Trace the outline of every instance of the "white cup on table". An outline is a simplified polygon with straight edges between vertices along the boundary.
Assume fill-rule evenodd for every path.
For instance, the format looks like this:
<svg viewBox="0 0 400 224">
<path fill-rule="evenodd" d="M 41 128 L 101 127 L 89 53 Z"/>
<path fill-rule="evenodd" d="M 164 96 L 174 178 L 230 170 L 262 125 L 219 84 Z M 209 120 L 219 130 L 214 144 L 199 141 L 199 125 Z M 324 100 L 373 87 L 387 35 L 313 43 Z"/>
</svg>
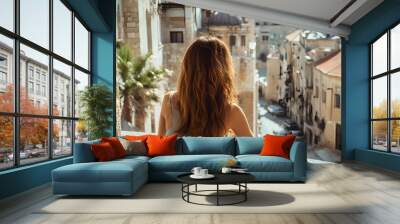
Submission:
<svg viewBox="0 0 400 224">
<path fill-rule="evenodd" d="M 201 174 L 202 167 L 196 167 L 192 168 L 191 172 L 195 175 L 198 176 L 202 175 Z"/>
<path fill-rule="evenodd" d="M 201 169 L 200 172 L 200 176 L 207 176 L 208 174 L 208 169 Z"/>
</svg>

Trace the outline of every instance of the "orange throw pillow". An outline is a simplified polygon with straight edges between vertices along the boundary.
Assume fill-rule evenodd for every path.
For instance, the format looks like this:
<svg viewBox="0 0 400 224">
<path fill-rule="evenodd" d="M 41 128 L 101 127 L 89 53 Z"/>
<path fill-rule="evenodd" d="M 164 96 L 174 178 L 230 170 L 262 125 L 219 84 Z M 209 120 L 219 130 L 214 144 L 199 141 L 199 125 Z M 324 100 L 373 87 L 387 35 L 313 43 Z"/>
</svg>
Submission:
<svg viewBox="0 0 400 224">
<path fill-rule="evenodd" d="M 117 158 L 125 157 L 126 155 L 126 151 L 121 143 L 117 137 L 103 137 L 101 140 L 101 142 L 109 142 L 112 147 L 114 151 Z"/>
<path fill-rule="evenodd" d="M 149 136 L 151 135 L 147 135 L 135 136 L 128 135 L 123 137 L 126 138 L 124 139 L 131 141 L 143 141 L 145 142 L 148 137 Z"/>
<path fill-rule="evenodd" d="M 111 144 L 107 142 L 103 142 L 98 144 L 93 144 L 91 145 L 91 149 L 96 159 L 96 160 L 101 162 L 113 160 L 117 158 L 117 157 L 115 154 L 115 152 Z"/>
<path fill-rule="evenodd" d="M 292 135 L 282 136 L 268 135 L 268 134 L 264 136 L 263 147 L 261 151 L 260 155 L 265 156 L 278 156 L 283 157 L 287 159 L 290 159 L 290 150 L 292 145 L 296 138 L 296 136 Z"/>
<path fill-rule="evenodd" d="M 177 136 L 175 133 L 174 135 L 166 136 L 148 136 L 146 142 L 147 142 L 148 150 L 148 156 L 152 157 L 166 155 L 175 155 L 176 153 L 176 144 Z"/>
</svg>

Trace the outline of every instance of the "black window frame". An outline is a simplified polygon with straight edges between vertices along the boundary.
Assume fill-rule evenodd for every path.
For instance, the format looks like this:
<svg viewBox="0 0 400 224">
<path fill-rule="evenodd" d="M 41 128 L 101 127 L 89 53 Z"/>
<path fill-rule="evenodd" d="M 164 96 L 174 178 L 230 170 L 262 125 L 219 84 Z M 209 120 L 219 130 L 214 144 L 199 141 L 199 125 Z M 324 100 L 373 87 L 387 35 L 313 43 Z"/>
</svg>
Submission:
<svg viewBox="0 0 400 224">
<path fill-rule="evenodd" d="M 375 151 L 384 152 L 398 155 L 400 152 L 392 152 L 392 139 L 391 133 L 392 129 L 391 125 L 392 121 L 400 121 L 400 117 L 392 117 L 391 104 L 391 80 L 392 76 L 400 71 L 400 67 L 391 69 L 391 30 L 399 25 L 400 27 L 400 20 L 388 27 L 384 32 L 379 35 L 368 44 L 369 52 L 369 145 L 369 149 Z M 386 77 L 387 92 L 387 114 L 386 118 L 373 118 L 373 81 L 382 77 Z M 385 35 L 387 35 L 387 64 L 387 68 L 385 72 L 378 74 L 373 75 L 373 44 Z M 386 132 L 387 137 L 386 140 L 386 151 L 374 148 L 373 126 L 373 122 L 380 122 L 378 121 L 386 122 L 387 129 Z"/>
<path fill-rule="evenodd" d="M 89 81 L 88 85 L 91 86 L 93 81 L 91 68 L 92 64 L 91 56 L 92 42 L 91 44 L 92 31 L 84 21 L 65 0 L 58 0 L 67 8 L 71 11 L 71 18 L 70 20 L 72 28 L 71 33 L 71 59 L 67 59 L 53 51 L 53 0 L 48 0 L 49 8 L 49 44 L 48 49 L 20 35 L 20 4 L 21 0 L 13 0 L 13 14 L 14 26 L 12 31 L 0 26 L 0 35 L 12 39 L 13 43 L 13 49 L 12 58 L 13 56 L 12 74 L 14 78 L 14 87 L 13 112 L 4 112 L 0 111 L 0 116 L 9 117 L 13 120 L 13 166 L 0 168 L 0 172 L 15 169 L 21 167 L 28 166 L 53 160 L 57 160 L 73 156 L 75 139 L 75 135 L 76 121 L 80 120 L 75 115 L 75 70 L 76 69 L 88 75 Z M 20 45 L 24 45 L 48 56 L 48 81 L 47 85 L 48 95 L 48 111 L 46 115 L 21 113 L 20 108 L 20 53 Z M 39 118 L 46 119 L 48 124 L 48 134 L 47 138 L 48 144 L 48 157 L 36 162 L 21 164 L 20 157 L 20 118 Z M 53 114 L 53 58 L 71 67 L 71 79 L 72 97 L 71 101 L 72 109 L 70 116 L 59 116 Z M 69 154 L 55 157 L 53 148 L 53 123 L 58 120 L 70 121 L 72 126 L 71 141 L 71 153 Z M 88 32 L 88 63 L 88 70 L 75 63 L 75 17 L 83 25 Z M 25 75 L 28 77 L 28 73 Z"/>
</svg>

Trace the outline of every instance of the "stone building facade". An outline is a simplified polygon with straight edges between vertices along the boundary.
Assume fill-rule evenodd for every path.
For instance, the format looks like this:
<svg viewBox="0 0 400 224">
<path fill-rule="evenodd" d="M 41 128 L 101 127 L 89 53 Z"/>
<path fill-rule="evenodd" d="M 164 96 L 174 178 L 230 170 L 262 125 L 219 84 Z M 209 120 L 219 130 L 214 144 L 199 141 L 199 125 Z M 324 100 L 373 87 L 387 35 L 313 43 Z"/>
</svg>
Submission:
<svg viewBox="0 0 400 224">
<path fill-rule="evenodd" d="M 267 90 L 271 87 L 277 91 L 275 92 L 271 90 L 266 96 L 267 100 L 277 102 L 285 108 L 287 116 L 298 125 L 305 134 L 308 145 L 323 145 L 333 149 L 340 147 L 340 115 L 338 118 L 337 113 L 340 113 L 340 108 L 335 108 L 335 104 L 330 102 L 322 102 L 321 93 L 325 94 L 329 91 L 329 97 L 336 97 L 340 102 L 340 61 L 337 55 L 340 50 L 340 39 L 309 31 L 297 30 L 287 35 L 279 50 L 280 54 L 279 59 L 279 75 L 277 75 L 277 62 L 276 57 L 271 59 L 267 64 L 267 71 L 271 70 L 271 76 L 267 78 L 267 82 L 272 84 L 267 86 Z M 334 60 L 339 67 L 335 75 L 327 75 L 318 68 L 319 64 L 329 59 Z"/>
<path fill-rule="evenodd" d="M 159 94 L 161 98 L 166 91 L 175 90 L 182 60 L 186 49 L 195 38 L 204 35 L 213 35 L 222 39 L 231 49 L 236 73 L 235 78 L 235 83 L 237 88 L 240 106 L 242 107 L 248 119 L 251 126 L 255 131 L 256 119 L 256 102 L 257 96 L 255 84 L 256 79 L 255 60 L 255 25 L 254 21 L 201 9 L 177 4 L 161 0 L 154 1 L 144 0 L 119 0 L 117 9 L 118 35 L 118 40 L 125 42 L 132 48 L 134 52 L 138 52 L 143 55 L 148 52 L 152 52 L 154 65 L 161 65 L 172 73 L 160 83 Z M 146 124 L 145 132 L 156 132 L 161 105 L 160 103 L 155 103 L 154 107 L 149 109 Z M 122 120 L 121 125 L 122 130 L 130 128 Z M 231 19 L 236 20 L 235 24 L 226 23 Z M 122 102 L 117 102 L 118 106 Z"/>
</svg>

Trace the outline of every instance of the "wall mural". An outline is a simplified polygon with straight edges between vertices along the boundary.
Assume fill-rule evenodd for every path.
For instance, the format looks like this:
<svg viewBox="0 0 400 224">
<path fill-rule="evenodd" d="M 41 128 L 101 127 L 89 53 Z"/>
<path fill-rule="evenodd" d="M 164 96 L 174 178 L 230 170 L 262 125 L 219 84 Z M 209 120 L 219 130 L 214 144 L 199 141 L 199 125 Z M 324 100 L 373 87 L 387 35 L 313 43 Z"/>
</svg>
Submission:
<svg viewBox="0 0 400 224">
<path fill-rule="evenodd" d="M 339 37 L 251 19 L 183 5 L 155 1 L 137 0 L 131 1 L 119 0 L 117 10 L 118 71 L 117 128 L 119 134 L 140 132 L 157 133 L 162 97 L 166 92 L 175 90 L 183 56 L 188 46 L 198 37 L 211 35 L 220 39 L 229 47 L 232 54 L 235 72 L 234 83 L 237 90 L 239 105 L 243 110 L 254 134 L 260 136 L 267 134 L 285 135 L 290 133 L 307 142 L 308 146 L 315 149 L 329 149 L 334 152 L 339 152 L 341 145 L 341 41 Z M 127 63 L 131 59 L 139 64 L 134 71 L 127 72 Z M 144 74 L 158 74 L 151 77 L 143 77 Z"/>
</svg>

